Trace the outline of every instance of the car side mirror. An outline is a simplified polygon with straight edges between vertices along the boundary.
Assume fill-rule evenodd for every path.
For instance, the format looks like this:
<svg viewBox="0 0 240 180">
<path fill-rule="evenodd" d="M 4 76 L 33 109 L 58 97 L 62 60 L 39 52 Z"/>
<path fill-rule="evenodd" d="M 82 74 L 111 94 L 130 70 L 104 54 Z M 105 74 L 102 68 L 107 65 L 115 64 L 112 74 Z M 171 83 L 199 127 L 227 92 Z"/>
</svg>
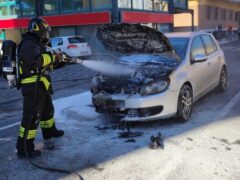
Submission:
<svg viewBox="0 0 240 180">
<path fill-rule="evenodd" d="M 199 54 L 195 55 L 196 56 L 192 59 L 192 63 L 196 63 L 203 62 L 207 60 L 207 56 L 202 54 Z"/>
</svg>

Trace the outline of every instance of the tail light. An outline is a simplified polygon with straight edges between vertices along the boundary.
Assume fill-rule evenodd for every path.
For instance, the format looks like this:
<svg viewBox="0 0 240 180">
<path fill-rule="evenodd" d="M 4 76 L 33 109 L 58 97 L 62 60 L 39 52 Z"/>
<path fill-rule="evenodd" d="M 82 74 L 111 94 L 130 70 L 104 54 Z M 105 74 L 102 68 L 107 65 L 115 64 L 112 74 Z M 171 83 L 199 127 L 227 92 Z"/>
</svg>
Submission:
<svg viewBox="0 0 240 180">
<path fill-rule="evenodd" d="M 77 48 L 77 45 L 73 45 L 71 44 L 67 46 L 68 49 L 75 48 Z"/>
</svg>

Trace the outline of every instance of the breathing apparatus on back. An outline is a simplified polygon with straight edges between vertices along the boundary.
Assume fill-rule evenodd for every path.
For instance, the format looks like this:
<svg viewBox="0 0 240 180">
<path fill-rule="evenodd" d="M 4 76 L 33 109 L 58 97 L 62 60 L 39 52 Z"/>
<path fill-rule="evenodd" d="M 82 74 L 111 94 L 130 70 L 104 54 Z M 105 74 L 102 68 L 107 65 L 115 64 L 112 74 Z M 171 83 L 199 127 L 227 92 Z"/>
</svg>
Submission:
<svg viewBox="0 0 240 180">
<path fill-rule="evenodd" d="M 18 55 L 17 45 L 14 41 L 8 40 L 4 40 L 2 46 L 2 58 L 0 58 L 0 76 L 1 76 L 8 81 L 8 84 L 9 88 L 16 87 L 17 87 L 18 90 L 20 86 L 20 69 Z M 35 34 L 39 37 L 44 45 L 49 39 L 49 35 L 50 27 L 43 19 L 39 18 L 31 18 L 29 23 L 28 32 Z"/>
<path fill-rule="evenodd" d="M 19 67 L 19 63 L 17 55 L 17 46 L 15 42 L 10 40 L 3 41 L 1 52 L 2 50 L 2 56 L 0 60 L 0 68 L 1 66 L 0 75 L 5 79 L 8 81 L 8 86 L 9 88 L 16 87 L 19 89 Z"/>
</svg>

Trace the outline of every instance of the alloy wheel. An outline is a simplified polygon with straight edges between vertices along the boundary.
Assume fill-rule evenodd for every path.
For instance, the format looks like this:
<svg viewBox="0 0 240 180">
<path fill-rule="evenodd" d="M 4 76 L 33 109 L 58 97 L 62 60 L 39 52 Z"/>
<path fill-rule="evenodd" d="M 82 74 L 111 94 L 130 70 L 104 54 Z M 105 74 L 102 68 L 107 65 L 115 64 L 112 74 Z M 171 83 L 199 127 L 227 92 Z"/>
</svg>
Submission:
<svg viewBox="0 0 240 180">
<path fill-rule="evenodd" d="M 187 85 L 184 85 L 181 89 L 179 96 L 178 105 L 178 117 L 180 121 L 185 122 L 189 120 L 192 112 L 193 101 L 193 97 L 191 88 Z"/>
</svg>

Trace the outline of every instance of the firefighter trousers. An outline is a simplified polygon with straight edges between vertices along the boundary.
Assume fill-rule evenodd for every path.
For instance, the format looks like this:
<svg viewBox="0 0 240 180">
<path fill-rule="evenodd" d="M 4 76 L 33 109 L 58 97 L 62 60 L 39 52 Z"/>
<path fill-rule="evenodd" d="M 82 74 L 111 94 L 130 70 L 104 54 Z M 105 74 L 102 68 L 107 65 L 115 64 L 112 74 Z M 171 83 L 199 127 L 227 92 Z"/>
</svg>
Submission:
<svg viewBox="0 0 240 180">
<path fill-rule="evenodd" d="M 44 139 L 48 139 L 50 138 L 52 133 L 53 133 L 57 130 L 55 126 L 54 117 L 54 109 L 51 97 L 51 95 L 49 92 L 44 86 L 42 82 L 39 82 L 36 89 L 36 83 L 33 83 L 21 85 L 22 92 L 23 98 L 23 112 L 21 124 L 19 130 L 18 138 L 16 147 L 18 151 L 23 152 L 24 152 L 24 133 L 27 133 L 26 129 L 29 128 L 27 135 L 27 142 L 26 140 L 27 150 L 30 152 L 34 150 L 34 142 L 37 132 L 37 130 L 39 123 L 42 130 L 42 134 Z"/>
</svg>

